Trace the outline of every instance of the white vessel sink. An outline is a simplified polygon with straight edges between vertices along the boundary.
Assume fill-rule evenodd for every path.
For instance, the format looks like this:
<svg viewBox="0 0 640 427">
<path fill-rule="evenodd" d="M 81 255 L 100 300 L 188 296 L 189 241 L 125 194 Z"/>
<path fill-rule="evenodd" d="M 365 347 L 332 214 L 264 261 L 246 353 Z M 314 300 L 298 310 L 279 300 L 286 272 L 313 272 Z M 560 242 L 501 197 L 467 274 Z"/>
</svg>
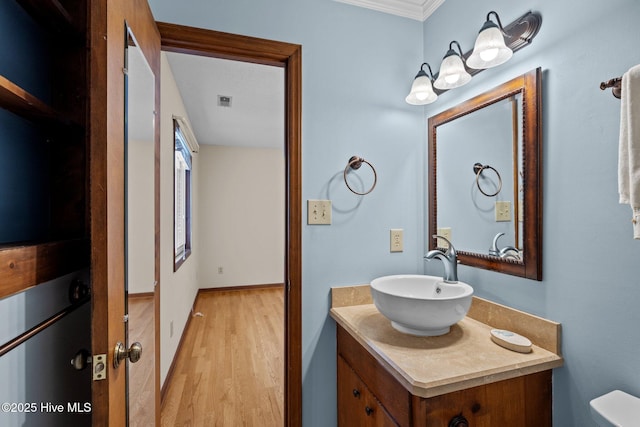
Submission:
<svg viewBox="0 0 640 427">
<path fill-rule="evenodd" d="M 421 336 L 437 336 L 447 334 L 450 330 L 450 326 L 461 320 L 469 310 L 472 301 L 473 289 L 470 285 L 462 282 L 452 283 L 445 283 L 441 277 L 422 275 L 394 275 L 381 277 L 373 280 L 370 287 L 374 303 L 380 313 L 390 320 L 393 327 L 400 332 Z"/>
</svg>

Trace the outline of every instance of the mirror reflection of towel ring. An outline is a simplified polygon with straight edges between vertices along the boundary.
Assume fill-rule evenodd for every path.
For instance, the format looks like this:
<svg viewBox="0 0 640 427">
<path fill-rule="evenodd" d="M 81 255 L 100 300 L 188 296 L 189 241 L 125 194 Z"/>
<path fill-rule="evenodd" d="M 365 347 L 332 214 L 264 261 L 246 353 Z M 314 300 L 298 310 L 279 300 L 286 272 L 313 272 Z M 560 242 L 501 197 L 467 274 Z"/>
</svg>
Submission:
<svg viewBox="0 0 640 427">
<path fill-rule="evenodd" d="M 476 183 L 477 187 L 482 194 L 488 197 L 493 197 L 500 193 L 502 186 L 502 180 L 501 176 L 497 170 L 493 167 L 489 165 L 483 165 L 480 163 L 475 163 L 473 167 L 474 172 L 476 175 Z M 487 193 L 481 188 L 480 184 L 479 179 L 485 169 L 490 169 L 494 171 L 498 178 L 498 188 L 496 192 L 492 194 Z"/>
<path fill-rule="evenodd" d="M 372 192 L 375 187 L 377 183 L 377 174 L 375 169 L 372 164 L 363 158 L 356 156 L 352 156 L 344 170 L 343 174 L 344 180 L 346 185 L 350 191 L 357 195 L 366 195 Z M 366 163 L 370 167 L 372 171 L 374 176 L 374 180 L 373 184 L 369 190 L 365 192 L 358 192 L 353 189 L 349 184 L 347 180 L 347 174 L 349 169 L 358 170 L 362 165 L 362 163 Z"/>
</svg>

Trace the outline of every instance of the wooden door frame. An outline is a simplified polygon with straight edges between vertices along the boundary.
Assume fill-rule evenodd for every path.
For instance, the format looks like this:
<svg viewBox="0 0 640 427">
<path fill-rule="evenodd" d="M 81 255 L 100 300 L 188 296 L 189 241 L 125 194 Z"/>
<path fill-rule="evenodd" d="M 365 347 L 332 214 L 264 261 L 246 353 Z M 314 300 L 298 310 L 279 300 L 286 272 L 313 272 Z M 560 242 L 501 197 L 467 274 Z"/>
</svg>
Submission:
<svg viewBox="0 0 640 427">
<path fill-rule="evenodd" d="M 302 425 L 302 356 L 301 333 L 301 291 L 302 287 L 301 240 L 302 197 L 301 192 L 301 120 L 302 98 L 301 93 L 302 53 L 299 45 L 160 22 L 156 22 L 161 38 L 161 49 L 166 51 L 227 59 L 282 67 L 285 71 L 285 163 L 286 176 L 285 285 L 285 357 L 284 376 L 285 380 L 284 415 L 286 427 L 298 427 Z"/>
</svg>

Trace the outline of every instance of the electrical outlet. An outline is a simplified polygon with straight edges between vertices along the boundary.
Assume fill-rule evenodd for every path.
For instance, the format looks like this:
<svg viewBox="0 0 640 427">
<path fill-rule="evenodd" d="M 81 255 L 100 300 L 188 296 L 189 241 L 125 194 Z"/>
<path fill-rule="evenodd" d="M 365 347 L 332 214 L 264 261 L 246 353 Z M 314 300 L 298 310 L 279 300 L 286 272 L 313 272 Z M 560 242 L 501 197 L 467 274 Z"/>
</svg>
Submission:
<svg viewBox="0 0 640 427">
<path fill-rule="evenodd" d="M 332 206 L 330 200 L 308 200 L 308 204 L 307 208 L 308 212 L 308 224 L 311 225 L 331 225 L 331 216 Z"/>
<path fill-rule="evenodd" d="M 173 337 L 174 331 L 174 325 L 173 321 L 170 321 L 170 337 Z"/>
<path fill-rule="evenodd" d="M 403 229 L 390 229 L 390 252 L 403 252 Z"/>
<path fill-rule="evenodd" d="M 442 228 L 437 228 L 437 235 L 441 236 L 445 238 L 450 242 L 452 241 L 452 231 L 451 227 L 440 227 Z M 448 245 L 449 246 L 445 240 L 438 238 L 437 241 L 437 247 L 444 248 L 448 248 Z"/>
<path fill-rule="evenodd" d="M 220 266 L 218 268 L 218 274 L 223 274 L 223 268 L 224 267 Z"/>
<path fill-rule="evenodd" d="M 511 201 L 496 201 L 495 204 L 495 222 L 507 222 L 511 221 Z"/>
</svg>

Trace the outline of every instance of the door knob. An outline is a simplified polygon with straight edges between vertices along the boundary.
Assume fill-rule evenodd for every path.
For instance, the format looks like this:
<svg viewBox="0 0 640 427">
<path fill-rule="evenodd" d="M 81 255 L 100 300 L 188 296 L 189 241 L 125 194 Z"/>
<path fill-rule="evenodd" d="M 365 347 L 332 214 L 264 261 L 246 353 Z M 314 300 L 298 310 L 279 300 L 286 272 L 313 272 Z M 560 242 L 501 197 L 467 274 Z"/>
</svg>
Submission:
<svg viewBox="0 0 640 427">
<path fill-rule="evenodd" d="M 135 363 L 140 359 L 142 352 L 142 347 L 140 343 L 136 342 L 132 343 L 128 351 L 125 346 L 122 342 L 118 342 L 115 347 L 114 352 L 114 358 L 113 360 L 114 368 L 118 368 L 121 361 L 127 358 L 129 359 L 131 363 Z"/>
<path fill-rule="evenodd" d="M 76 354 L 71 360 L 71 366 L 78 371 L 83 370 L 91 363 L 92 359 L 90 353 L 85 349 L 80 349 Z"/>
</svg>

